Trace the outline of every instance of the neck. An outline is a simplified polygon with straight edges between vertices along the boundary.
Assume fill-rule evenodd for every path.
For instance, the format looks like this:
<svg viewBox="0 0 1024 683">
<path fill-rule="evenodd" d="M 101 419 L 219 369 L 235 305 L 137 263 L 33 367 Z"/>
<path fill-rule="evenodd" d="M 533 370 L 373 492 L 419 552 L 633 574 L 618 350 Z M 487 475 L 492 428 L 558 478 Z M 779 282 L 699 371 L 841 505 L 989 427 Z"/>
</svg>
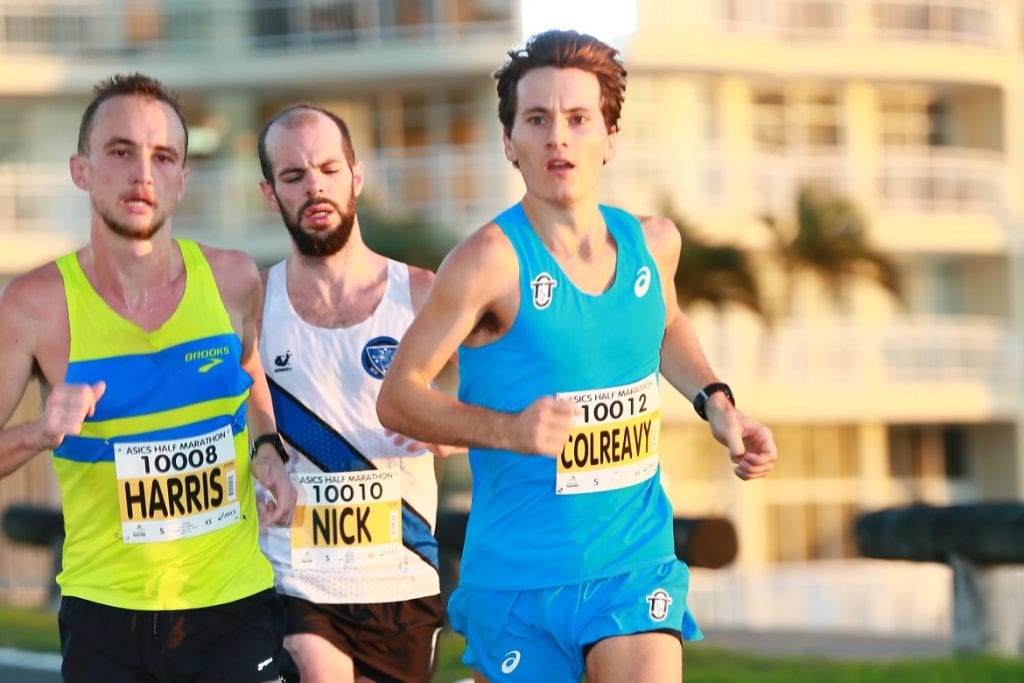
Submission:
<svg viewBox="0 0 1024 683">
<path fill-rule="evenodd" d="M 89 245 L 83 252 L 83 268 L 95 277 L 95 281 L 110 290 L 116 290 L 128 297 L 165 285 L 175 279 L 181 270 L 181 258 L 176 246 L 167 235 L 166 228 L 149 240 L 131 240 L 108 232 L 104 235 L 97 235 L 95 230 Z"/>
<path fill-rule="evenodd" d="M 362 290 L 378 281 L 386 261 L 385 257 L 372 251 L 362 240 L 358 227 L 354 226 L 348 241 L 343 248 L 334 254 L 325 257 L 309 256 L 298 253 L 293 242 L 292 254 L 286 265 L 290 292 L 316 293 L 316 297 L 328 303 L 340 303 L 349 292 Z"/>
<path fill-rule="evenodd" d="M 554 252 L 577 252 L 580 246 L 596 239 L 606 240 L 607 232 L 603 217 L 596 202 L 567 206 L 558 206 L 538 200 L 528 194 L 522 199 L 522 206 L 531 224 L 543 242 Z"/>
</svg>

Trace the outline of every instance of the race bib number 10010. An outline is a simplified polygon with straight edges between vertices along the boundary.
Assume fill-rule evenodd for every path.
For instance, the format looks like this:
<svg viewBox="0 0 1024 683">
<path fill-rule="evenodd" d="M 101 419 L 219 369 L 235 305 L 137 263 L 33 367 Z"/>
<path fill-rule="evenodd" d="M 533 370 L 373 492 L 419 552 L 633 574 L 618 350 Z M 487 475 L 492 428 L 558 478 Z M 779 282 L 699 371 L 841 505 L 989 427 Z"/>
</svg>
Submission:
<svg viewBox="0 0 1024 683">
<path fill-rule="evenodd" d="M 633 485 L 652 477 L 658 468 L 661 413 L 657 377 L 653 374 L 635 383 L 609 388 L 556 394 L 558 398 L 574 401 L 578 409 L 576 423 L 557 461 L 556 494 L 576 494 L 612 490 Z"/>
<path fill-rule="evenodd" d="M 160 542 L 201 535 L 233 524 L 240 519 L 237 491 L 236 455 L 231 427 L 227 426 L 213 432 L 175 440 L 115 443 L 114 451 L 123 539 L 124 543 L 141 543 Z"/>
<path fill-rule="evenodd" d="M 344 573 L 359 568 L 394 564 L 400 559 L 402 551 L 402 507 L 400 470 L 367 470 L 355 472 L 292 473 L 292 480 L 298 494 L 291 530 L 292 564 L 297 567 L 331 569 Z"/>
</svg>

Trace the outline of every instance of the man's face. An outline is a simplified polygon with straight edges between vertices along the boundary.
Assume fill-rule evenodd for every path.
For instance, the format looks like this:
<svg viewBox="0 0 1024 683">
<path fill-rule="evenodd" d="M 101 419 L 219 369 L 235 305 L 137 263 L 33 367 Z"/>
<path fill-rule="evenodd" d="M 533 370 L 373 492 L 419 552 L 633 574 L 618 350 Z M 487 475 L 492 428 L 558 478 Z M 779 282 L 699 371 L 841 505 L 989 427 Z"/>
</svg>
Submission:
<svg viewBox="0 0 1024 683">
<path fill-rule="evenodd" d="M 273 207 L 278 209 L 299 253 L 308 256 L 328 256 L 341 250 L 349 239 L 356 217 L 356 198 L 362 190 L 363 176 L 362 165 L 358 162 L 350 167 L 346 158 L 342 135 L 336 124 L 321 113 L 310 112 L 309 118 L 289 128 L 278 122 L 266 135 L 266 152 L 271 162 L 273 183 L 261 182 L 261 188 L 266 199 Z"/>
<path fill-rule="evenodd" d="M 134 240 L 148 240 L 159 231 L 170 217 L 184 193 L 187 172 L 184 167 L 185 149 L 185 133 L 182 123 L 169 105 L 144 96 L 129 95 L 113 97 L 101 104 L 96 113 L 88 139 L 89 151 L 84 155 L 74 155 L 70 161 L 72 176 L 76 185 L 89 192 L 94 224 L 101 223 L 117 235 Z"/>
<path fill-rule="evenodd" d="M 614 156 L 614 136 L 607 131 L 601 112 L 600 87 L 596 76 L 580 69 L 543 67 L 528 71 L 517 84 L 517 104 L 516 113 L 510 133 L 504 135 L 505 154 L 510 161 L 517 162 L 528 191 L 542 199 L 563 206 L 569 206 L 596 194 L 602 166 Z"/>
</svg>

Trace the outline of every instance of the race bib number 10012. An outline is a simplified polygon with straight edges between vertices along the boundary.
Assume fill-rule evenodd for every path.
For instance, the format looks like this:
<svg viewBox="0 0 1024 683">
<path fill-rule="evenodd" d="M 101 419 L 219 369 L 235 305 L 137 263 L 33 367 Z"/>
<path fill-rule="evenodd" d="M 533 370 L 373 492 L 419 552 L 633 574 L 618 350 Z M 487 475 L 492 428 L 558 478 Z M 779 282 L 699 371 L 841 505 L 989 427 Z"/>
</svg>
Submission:
<svg viewBox="0 0 1024 683">
<path fill-rule="evenodd" d="M 658 468 L 661 413 L 657 377 L 653 374 L 635 383 L 609 388 L 556 394 L 558 398 L 574 401 L 578 409 L 576 423 L 557 461 L 556 494 L 576 494 L 612 490 L 633 485 L 652 477 Z"/>
<path fill-rule="evenodd" d="M 236 455 L 231 427 L 227 426 L 213 432 L 174 440 L 119 443 L 114 444 L 114 452 L 122 529 L 122 538 L 125 543 L 141 543 L 160 542 L 201 535 L 233 524 L 240 519 L 237 491 Z"/>
</svg>

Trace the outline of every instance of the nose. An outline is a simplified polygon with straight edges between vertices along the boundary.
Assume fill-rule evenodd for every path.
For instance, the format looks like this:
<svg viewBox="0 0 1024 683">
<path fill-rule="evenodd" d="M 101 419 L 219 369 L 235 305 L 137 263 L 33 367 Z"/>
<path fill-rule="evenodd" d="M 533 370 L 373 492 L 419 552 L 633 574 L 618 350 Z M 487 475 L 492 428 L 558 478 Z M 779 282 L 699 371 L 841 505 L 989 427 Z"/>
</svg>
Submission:
<svg viewBox="0 0 1024 683">
<path fill-rule="evenodd" d="M 554 116 L 548 128 L 548 135 L 547 144 L 550 146 L 559 146 L 564 144 L 566 135 L 568 128 L 568 124 L 560 117 Z"/>
<path fill-rule="evenodd" d="M 311 197 L 315 196 L 322 191 L 321 181 L 317 173 L 313 172 L 306 173 L 305 182 L 305 189 L 307 196 Z"/>
<path fill-rule="evenodd" d="M 147 155 L 143 154 L 136 155 L 136 163 L 132 173 L 131 182 L 134 184 L 148 185 L 153 183 L 153 162 Z"/>
</svg>

